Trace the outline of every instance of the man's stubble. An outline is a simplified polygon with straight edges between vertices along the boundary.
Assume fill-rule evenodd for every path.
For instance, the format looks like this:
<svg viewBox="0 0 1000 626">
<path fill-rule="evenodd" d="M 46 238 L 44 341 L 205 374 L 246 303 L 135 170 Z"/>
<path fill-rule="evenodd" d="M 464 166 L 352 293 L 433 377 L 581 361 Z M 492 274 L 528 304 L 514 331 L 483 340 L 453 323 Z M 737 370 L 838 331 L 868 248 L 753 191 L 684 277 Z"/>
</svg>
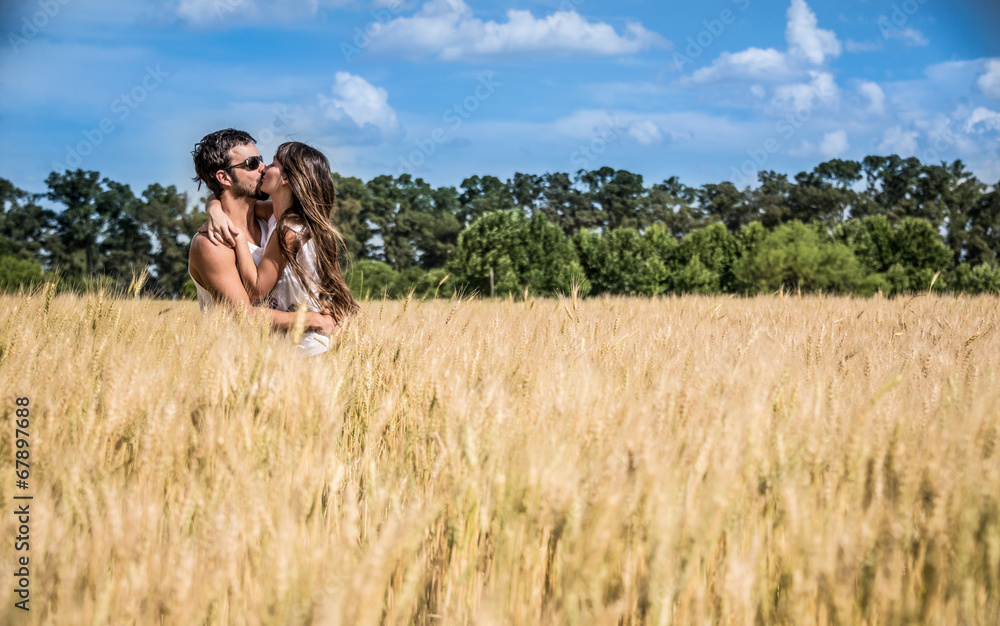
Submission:
<svg viewBox="0 0 1000 626">
<path fill-rule="evenodd" d="M 235 198 L 253 198 L 257 200 L 266 200 L 269 196 L 260 190 L 263 180 L 263 174 L 261 174 L 253 186 L 248 185 L 244 185 L 240 178 L 233 178 L 232 192 Z"/>
</svg>

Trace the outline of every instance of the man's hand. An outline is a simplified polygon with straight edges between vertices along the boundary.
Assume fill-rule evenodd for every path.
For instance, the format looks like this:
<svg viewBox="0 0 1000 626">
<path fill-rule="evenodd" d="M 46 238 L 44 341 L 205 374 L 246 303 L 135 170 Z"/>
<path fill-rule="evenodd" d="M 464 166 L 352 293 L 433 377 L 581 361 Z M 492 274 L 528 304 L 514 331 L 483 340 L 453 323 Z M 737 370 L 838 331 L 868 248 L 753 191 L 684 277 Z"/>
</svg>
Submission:
<svg viewBox="0 0 1000 626">
<path fill-rule="evenodd" d="M 333 317 L 330 314 L 310 312 L 307 317 L 306 321 L 307 329 L 317 332 L 325 336 L 330 337 L 339 329 L 339 325 L 335 322 Z"/>
</svg>

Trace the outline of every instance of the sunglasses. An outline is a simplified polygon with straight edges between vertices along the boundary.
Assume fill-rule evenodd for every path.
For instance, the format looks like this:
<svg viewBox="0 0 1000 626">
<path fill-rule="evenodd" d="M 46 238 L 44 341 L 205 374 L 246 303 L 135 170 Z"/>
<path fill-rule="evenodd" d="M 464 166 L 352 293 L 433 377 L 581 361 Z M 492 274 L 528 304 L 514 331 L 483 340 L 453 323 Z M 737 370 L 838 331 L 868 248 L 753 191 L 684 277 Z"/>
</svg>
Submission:
<svg viewBox="0 0 1000 626">
<path fill-rule="evenodd" d="M 241 167 L 250 171 L 257 170 L 262 163 L 263 165 L 263 158 L 259 156 L 250 156 L 245 161 L 234 164 L 222 169 L 226 171 L 236 167 Z"/>
</svg>

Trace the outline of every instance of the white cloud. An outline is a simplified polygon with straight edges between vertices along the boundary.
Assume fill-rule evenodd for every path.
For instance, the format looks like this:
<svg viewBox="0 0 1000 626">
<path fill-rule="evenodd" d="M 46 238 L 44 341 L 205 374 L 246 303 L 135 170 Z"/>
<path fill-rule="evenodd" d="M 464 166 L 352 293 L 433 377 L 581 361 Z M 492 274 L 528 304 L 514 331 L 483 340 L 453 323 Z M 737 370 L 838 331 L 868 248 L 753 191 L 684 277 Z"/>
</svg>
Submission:
<svg viewBox="0 0 1000 626">
<path fill-rule="evenodd" d="M 647 120 L 631 123 L 628 133 L 639 145 L 646 146 L 657 144 L 662 142 L 662 135 L 658 126 L 651 121 Z"/>
<path fill-rule="evenodd" d="M 746 50 L 735 53 L 724 52 L 708 67 L 698 69 L 691 76 L 692 82 L 703 83 L 730 79 L 747 80 L 774 80 L 787 77 L 789 73 L 785 54 L 773 48 L 762 49 L 753 47 Z"/>
<path fill-rule="evenodd" d="M 596 137 L 612 137 L 616 140 L 628 137 L 640 145 L 647 146 L 665 142 L 682 142 L 692 138 L 693 129 L 714 124 L 720 129 L 731 129 L 722 119 L 699 115 L 694 117 L 663 115 L 652 116 L 635 112 L 582 109 L 552 121 L 550 130 L 560 137 L 569 137 L 576 141 L 582 140 L 589 141 Z M 683 118 L 684 122 L 678 122 L 678 117 Z M 703 122 L 709 118 L 712 122 Z"/>
<path fill-rule="evenodd" d="M 350 119 L 360 128 L 370 125 L 378 129 L 385 135 L 395 134 L 399 128 L 396 111 L 388 104 L 388 94 L 385 89 L 373 86 L 361 77 L 345 72 L 336 72 L 335 82 L 332 88 L 333 98 L 320 97 L 320 104 L 327 117 L 335 120 Z"/>
<path fill-rule="evenodd" d="M 620 135 L 627 129 L 629 122 L 621 120 L 621 114 L 598 110 L 586 109 L 576 111 L 569 115 L 557 119 L 552 123 L 553 129 L 558 135 L 581 139 L 603 134 L 605 130 L 610 129 L 615 136 Z"/>
<path fill-rule="evenodd" d="M 826 134 L 820 144 L 820 151 L 825 158 L 829 159 L 838 157 L 844 154 L 850 147 L 848 141 L 846 131 L 842 129 Z"/>
<path fill-rule="evenodd" d="M 964 82 L 968 81 L 962 74 L 976 75 L 976 64 L 971 61 L 959 61 L 945 61 L 929 65 L 924 70 L 926 77 L 936 83 L 944 83 L 955 78 L 959 78 Z"/>
<path fill-rule="evenodd" d="M 608 56 L 633 54 L 652 47 L 666 46 L 666 40 L 635 22 L 627 23 L 623 34 L 619 35 L 612 26 L 605 23 L 591 23 L 574 11 L 560 11 L 543 18 L 535 18 L 528 10 L 508 10 L 506 22 L 484 21 L 475 17 L 463 0 L 430 0 L 413 17 L 400 17 L 388 23 L 384 35 L 372 40 L 371 49 L 405 54 L 409 57 L 431 55 L 447 61 L 455 61 L 512 54 L 534 54 Z"/>
<path fill-rule="evenodd" d="M 884 106 L 885 96 L 884 92 L 878 84 L 873 82 L 863 82 L 858 88 L 859 93 L 867 99 L 868 103 L 868 112 L 874 114 L 880 114 L 884 113 Z"/>
<path fill-rule="evenodd" d="M 991 97 L 1000 98 L 1000 58 L 995 58 L 986 60 L 984 66 L 984 70 L 975 83 L 983 93 Z"/>
<path fill-rule="evenodd" d="M 835 58 L 841 54 L 841 45 L 833 31 L 818 28 L 816 17 L 804 0 L 793 0 L 787 12 L 786 40 L 789 45 L 789 53 L 795 56 L 803 56 L 816 66 L 822 64 L 826 58 Z"/>
<path fill-rule="evenodd" d="M 905 131 L 899 125 L 885 130 L 882 141 L 878 147 L 878 151 L 882 154 L 896 154 L 900 156 L 911 156 L 915 154 L 917 150 L 917 138 L 919 133 L 915 131 Z"/>
<path fill-rule="evenodd" d="M 816 147 L 814 143 L 804 139 L 797 148 L 793 147 L 788 149 L 788 155 L 797 158 L 813 158 L 816 153 Z"/>
<path fill-rule="evenodd" d="M 212 21 L 221 17 L 220 11 L 210 2 L 207 3 L 200 0 L 180 0 L 176 10 L 179 17 L 184 20 L 191 23 L 201 25 Z"/>
<path fill-rule="evenodd" d="M 920 47 L 929 45 L 929 40 L 918 30 L 911 28 L 895 29 L 883 31 L 887 39 L 897 39 L 901 40 L 907 45 L 913 47 Z"/>
<path fill-rule="evenodd" d="M 832 75 L 826 72 L 810 71 L 809 73 L 812 79 L 810 83 L 801 83 L 782 85 L 775 89 L 775 96 L 771 104 L 779 109 L 787 111 L 799 111 L 819 108 L 839 96 L 839 89 L 835 83 Z"/>
<path fill-rule="evenodd" d="M 784 52 L 771 47 L 765 49 L 753 47 L 736 53 L 722 52 L 711 65 L 694 71 L 689 80 L 695 83 L 703 83 L 725 81 L 782 81 L 794 76 L 801 76 L 806 68 L 823 64 L 827 60 L 837 57 L 841 52 L 841 45 L 833 31 L 818 28 L 816 16 L 803 0 L 793 0 L 787 12 L 786 39 L 789 48 Z"/>
<path fill-rule="evenodd" d="M 965 122 L 965 132 L 970 133 L 976 130 L 976 126 L 982 125 L 983 128 L 976 132 L 981 132 L 988 130 L 1000 131 L 1000 113 L 988 109 L 984 107 L 977 107 Z"/>
<path fill-rule="evenodd" d="M 259 0 L 178 0 L 176 7 L 176 15 L 182 20 L 196 27 L 218 26 L 223 27 L 238 23 L 268 23 L 276 21 L 286 21 L 316 14 L 321 7 L 339 7 L 352 4 L 352 0 L 285 0 L 280 3 L 259 2 Z"/>
<path fill-rule="evenodd" d="M 855 41 L 849 38 L 845 43 L 844 47 L 849 52 L 854 53 L 871 52 L 881 50 L 883 46 L 882 41 Z"/>
</svg>

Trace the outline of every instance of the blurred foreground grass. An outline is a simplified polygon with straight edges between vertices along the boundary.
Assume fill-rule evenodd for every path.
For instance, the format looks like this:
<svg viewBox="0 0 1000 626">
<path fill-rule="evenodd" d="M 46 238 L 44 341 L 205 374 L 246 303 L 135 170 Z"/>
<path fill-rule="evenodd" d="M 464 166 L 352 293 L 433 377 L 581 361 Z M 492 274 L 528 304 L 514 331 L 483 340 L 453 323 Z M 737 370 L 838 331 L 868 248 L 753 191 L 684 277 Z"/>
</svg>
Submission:
<svg viewBox="0 0 1000 626">
<path fill-rule="evenodd" d="M 203 316 L 194 303 L 43 294 L 0 297 L 0 375 L 5 430 L 0 462 L 0 623 L 51 624 L 699 623 L 901 623 L 997 624 L 1000 620 L 1000 298 L 928 297 L 905 299 L 787 298 L 573 299 L 536 301 L 369 301 L 332 352 L 312 360 L 296 359 L 289 338 L 270 333 L 265 324 L 217 310 Z M 19 395 L 31 400 L 31 613 L 15 610 L 14 579 L 14 399 Z"/>
</svg>

